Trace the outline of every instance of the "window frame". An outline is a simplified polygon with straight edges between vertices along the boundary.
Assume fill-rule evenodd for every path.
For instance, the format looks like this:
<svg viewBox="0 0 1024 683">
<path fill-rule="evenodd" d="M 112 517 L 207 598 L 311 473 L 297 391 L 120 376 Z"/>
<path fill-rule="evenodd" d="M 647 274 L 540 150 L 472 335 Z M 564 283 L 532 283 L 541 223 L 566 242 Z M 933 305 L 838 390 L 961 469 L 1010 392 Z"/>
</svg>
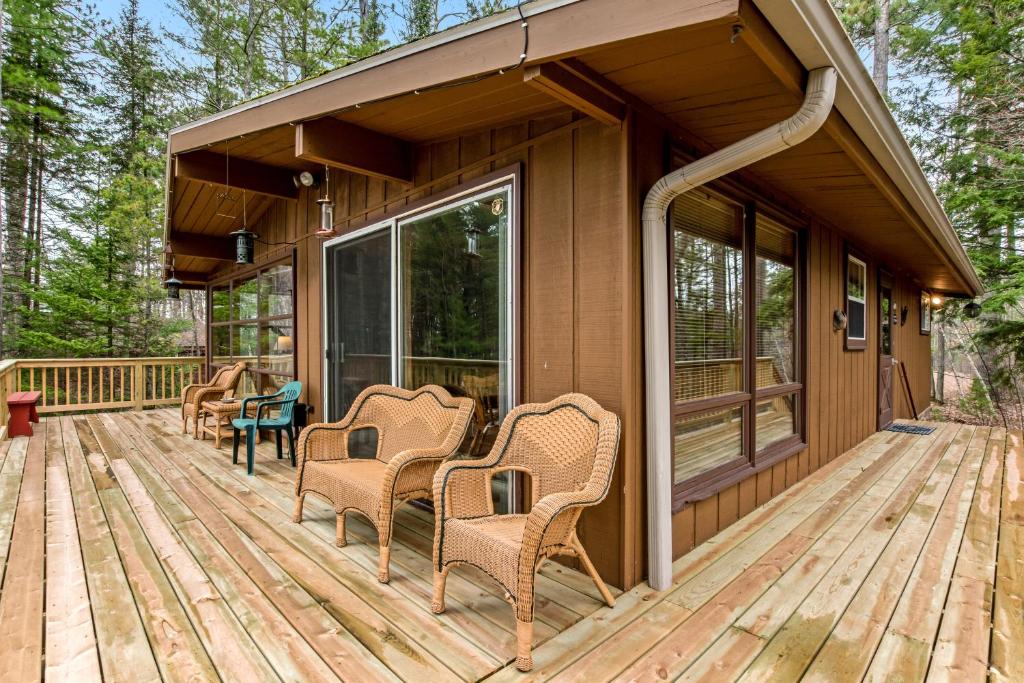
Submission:
<svg viewBox="0 0 1024 683">
<path fill-rule="evenodd" d="M 292 320 L 292 373 L 270 370 L 259 365 L 262 354 L 257 340 L 257 366 L 251 366 L 247 364 L 246 371 L 258 376 L 286 377 L 293 379 L 297 378 L 299 341 L 300 333 L 296 319 L 296 277 L 295 254 L 293 249 L 289 255 L 262 263 L 256 266 L 233 272 L 208 283 L 206 288 L 207 318 L 206 330 L 207 338 L 207 364 L 211 372 L 231 364 L 214 362 L 213 332 L 215 328 L 227 328 L 229 332 L 228 344 L 234 358 L 235 328 L 241 325 L 256 325 L 258 341 L 262 326 L 275 321 Z M 259 291 L 259 278 L 265 272 L 282 265 L 288 266 L 291 271 L 292 288 L 291 293 L 291 315 L 261 316 L 259 312 L 259 303 L 257 299 L 257 314 L 255 318 L 234 319 L 232 296 L 236 283 L 252 280 L 256 280 L 257 296 Z M 228 285 L 228 297 L 229 315 L 228 320 L 214 322 L 213 317 L 213 290 Z"/>
<path fill-rule="evenodd" d="M 806 303 L 808 295 L 807 227 L 767 206 L 751 201 L 742 204 L 721 193 L 705 188 L 700 188 L 709 198 L 735 206 L 742 226 L 742 304 L 743 308 L 741 354 L 743 369 L 742 390 L 711 397 L 680 402 L 676 400 L 676 332 L 674 223 L 669 209 L 666 229 L 669 291 L 670 413 L 674 432 L 677 419 L 737 408 L 742 408 L 741 455 L 701 472 L 681 482 L 673 481 L 672 514 L 686 507 L 806 449 L 806 381 L 807 363 L 806 344 L 807 334 Z M 794 371 L 796 381 L 761 389 L 757 389 L 756 282 L 757 255 L 756 246 L 757 219 L 759 214 L 794 233 L 796 252 L 794 262 Z M 760 450 L 756 449 L 756 414 L 758 402 L 779 396 L 796 396 L 797 404 L 793 414 L 795 434 L 769 444 Z M 675 448 L 668 456 L 675 460 Z"/>
<path fill-rule="evenodd" d="M 523 211 L 522 206 L 522 165 L 517 163 L 504 167 L 388 212 L 381 216 L 352 226 L 350 230 L 323 242 L 321 246 L 321 262 L 327 265 L 331 247 L 358 238 L 389 230 L 391 245 L 391 381 L 397 385 L 401 382 L 400 308 L 401 270 L 400 225 L 441 212 L 507 186 L 509 194 L 508 208 L 509 216 L 506 274 L 509 286 L 507 308 L 504 313 L 508 327 L 508 346 L 506 350 L 509 378 L 507 401 L 510 409 L 519 404 L 521 393 L 521 361 L 520 357 L 522 322 L 521 268 Z M 321 275 L 321 345 L 325 350 L 329 342 L 327 272 L 325 267 Z M 330 364 L 325 357 L 321 373 L 325 393 L 324 398 L 324 415 L 330 415 L 330 392 L 326 389 L 330 380 Z"/>
<path fill-rule="evenodd" d="M 869 281 L 869 270 L 866 257 L 865 258 L 847 243 L 844 253 L 844 307 L 843 311 L 846 318 L 846 324 L 844 328 L 844 350 L 849 351 L 865 351 L 868 345 L 869 333 L 869 307 L 868 303 Z M 850 335 L 850 302 L 852 298 L 849 291 L 850 277 L 850 267 L 851 261 L 855 262 L 860 265 L 863 273 L 863 301 L 859 302 L 863 304 L 864 318 L 863 323 L 864 337 L 854 337 Z"/>
</svg>

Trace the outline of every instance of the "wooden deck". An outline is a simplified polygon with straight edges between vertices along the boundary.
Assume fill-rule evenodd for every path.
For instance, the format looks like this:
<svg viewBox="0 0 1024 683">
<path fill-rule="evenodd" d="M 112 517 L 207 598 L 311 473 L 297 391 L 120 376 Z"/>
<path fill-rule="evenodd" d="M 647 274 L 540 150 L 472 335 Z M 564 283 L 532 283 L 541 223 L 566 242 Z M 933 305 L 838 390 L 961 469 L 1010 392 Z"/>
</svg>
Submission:
<svg viewBox="0 0 1024 683">
<path fill-rule="evenodd" d="M 929 437 L 878 433 L 676 562 L 673 589 L 657 595 L 644 585 L 620 595 L 615 609 L 603 608 L 587 578 L 551 562 L 541 571 L 533 671 L 528 677 L 511 668 L 515 647 L 513 614 L 488 576 L 457 569 L 448 581 L 449 611 L 438 618 L 429 612 L 432 518 L 414 509 L 399 515 L 390 586 L 377 584 L 375 539 L 368 526 L 352 518 L 348 548 L 333 547 L 334 519 L 327 506 L 307 501 L 307 523 L 290 523 L 292 469 L 262 444 L 254 478 L 230 463 L 229 451 L 179 435 L 173 410 L 48 418 L 33 436 L 0 443 L 0 557 L 5 559 L 0 600 L 0 680 L 243 680 L 583 680 L 893 680 L 1024 680 L 1024 502 L 1021 434 L 945 424 Z"/>
<path fill-rule="evenodd" d="M 448 613 L 439 617 L 430 612 L 433 517 L 406 506 L 398 517 L 390 585 L 378 584 L 376 536 L 367 524 L 350 515 L 348 547 L 334 547 L 334 515 L 326 504 L 308 498 L 304 525 L 290 522 L 294 472 L 287 460 L 277 461 L 271 443 L 260 445 L 255 478 L 230 463 L 230 450 L 181 436 L 176 411 L 160 410 L 44 419 L 31 439 L 24 437 L 0 443 L 0 559 L 4 559 L 0 599 L 0 681 L 118 681 L 194 680 L 257 681 L 285 680 L 416 681 L 478 680 L 507 665 L 515 656 L 515 620 L 496 583 L 479 572 L 455 570 L 448 580 Z M 588 577 L 549 562 L 539 584 L 537 645 L 597 610 L 602 604 Z"/>
</svg>

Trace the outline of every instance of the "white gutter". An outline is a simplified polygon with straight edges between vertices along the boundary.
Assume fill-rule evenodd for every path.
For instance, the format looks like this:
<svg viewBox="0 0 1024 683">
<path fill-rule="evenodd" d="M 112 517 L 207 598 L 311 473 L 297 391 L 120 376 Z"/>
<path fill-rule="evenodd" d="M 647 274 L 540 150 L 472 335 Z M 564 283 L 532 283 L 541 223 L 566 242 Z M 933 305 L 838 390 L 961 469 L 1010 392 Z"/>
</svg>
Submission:
<svg viewBox="0 0 1024 683">
<path fill-rule="evenodd" d="M 648 193 L 643 206 L 643 260 L 646 391 L 646 431 L 649 571 L 648 582 L 654 590 L 666 590 L 672 582 L 672 536 L 671 529 L 673 474 L 672 459 L 673 447 L 671 411 L 668 314 L 670 309 L 667 262 L 667 211 L 672 201 L 685 192 L 805 141 L 823 125 L 832 108 L 836 92 L 837 74 L 833 67 L 823 67 L 810 71 L 803 104 L 795 114 L 775 125 L 672 172 L 658 180 Z"/>
</svg>

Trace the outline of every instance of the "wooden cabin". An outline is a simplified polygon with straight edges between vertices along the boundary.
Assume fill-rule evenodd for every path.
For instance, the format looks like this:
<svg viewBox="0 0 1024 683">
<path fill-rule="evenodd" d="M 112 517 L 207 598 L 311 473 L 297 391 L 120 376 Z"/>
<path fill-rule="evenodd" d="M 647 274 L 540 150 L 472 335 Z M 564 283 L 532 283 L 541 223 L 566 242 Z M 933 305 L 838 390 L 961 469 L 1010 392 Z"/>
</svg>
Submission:
<svg viewBox="0 0 1024 683">
<path fill-rule="evenodd" d="M 929 410 L 931 311 L 949 297 L 975 297 L 981 285 L 941 207 L 827 0 L 540 0 L 415 41 L 173 130 L 169 138 L 165 273 L 208 295 L 208 364 L 249 361 L 248 391 L 262 390 L 297 377 L 316 421 L 338 420 L 361 388 L 380 381 L 411 387 L 434 382 L 477 399 L 477 433 L 466 450 L 481 453 L 508 407 L 573 391 L 586 393 L 622 417 L 623 433 L 613 487 L 602 505 L 583 514 L 579 533 L 600 573 L 612 584 L 665 586 L 667 564 L 896 419 L 917 417 Z M 682 168 L 708 171 L 706 159 L 726 163 L 649 215 L 642 208 L 661 178 Z M 762 130 L 779 130 L 782 142 L 743 161 L 746 142 Z M 237 264 L 236 230 L 256 233 L 253 264 Z M 501 505 L 519 506 L 522 486 L 510 479 Z M 799 123 L 805 133 L 798 142 L 784 136 Z M 810 93 L 813 73 L 830 76 Z"/>
</svg>

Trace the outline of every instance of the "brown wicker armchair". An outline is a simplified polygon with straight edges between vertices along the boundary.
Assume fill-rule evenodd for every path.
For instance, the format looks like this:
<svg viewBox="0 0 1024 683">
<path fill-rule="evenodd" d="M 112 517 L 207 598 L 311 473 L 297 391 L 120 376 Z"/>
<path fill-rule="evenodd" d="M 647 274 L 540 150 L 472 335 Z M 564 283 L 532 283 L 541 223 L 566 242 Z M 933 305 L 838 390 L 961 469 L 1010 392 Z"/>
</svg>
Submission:
<svg viewBox="0 0 1024 683">
<path fill-rule="evenodd" d="M 193 423 L 193 436 L 198 438 L 199 432 L 199 421 L 202 402 L 218 400 L 235 391 L 246 367 L 245 362 L 240 361 L 231 366 L 221 367 L 207 383 L 196 383 L 185 386 L 182 392 L 181 416 L 182 420 L 182 434 L 188 433 L 188 421 L 191 417 Z"/>
<path fill-rule="evenodd" d="M 309 492 L 325 498 L 333 505 L 337 515 L 337 546 L 345 546 L 345 518 L 348 510 L 355 510 L 366 516 L 377 530 L 380 548 L 378 580 L 388 583 L 393 511 L 404 502 L 418 498 L 430 499 L 434 473 L 444 460 L 456 453 L 467 431 L 473 411 L 472 398 L 454 398 L 440 386 L 430 385 L 411 391 L 386 385 L 375 385 L 363 390 L 356 399 L 345 418 L 334 424 L 314 424 L 303 430 L 298 440 L 295 522 L 301 522 L 304 498 Z M 348 439 L 352 431 L 372 427 L 378 432 L 375 458 L 349 458 Z"/>
<path fill-rule="evenodd" d="M 577 557 L 610 607 L 615 601 L 591 562 L 577 536 L 576 523 L 583 509 L 603 500 L 609 488 L 617 452 L 620 428 L 619 418 L 582 394 L 566 394 L 548 403 L 519 405 L 506 415 L 489 455 L 480 460 L 451 462 L 441 466 L 434 478 L 435 531 L 433 612 L 443 613 L 446 576 L 453 565 L 469 563 L 483 570 L 501 584 L 515 611 L 517 623 L 517 667 L 524 672 L 532 668 L 531 644 L 533 629 L 534 586 L 536 570 L 541 562 L 554 555 L 565 554 Z M 529 474 L 533 504 L 529 514 L 495 514 L 491 496 L 491 478 L 499 472 L 520 471 Z"/>
</svg>

